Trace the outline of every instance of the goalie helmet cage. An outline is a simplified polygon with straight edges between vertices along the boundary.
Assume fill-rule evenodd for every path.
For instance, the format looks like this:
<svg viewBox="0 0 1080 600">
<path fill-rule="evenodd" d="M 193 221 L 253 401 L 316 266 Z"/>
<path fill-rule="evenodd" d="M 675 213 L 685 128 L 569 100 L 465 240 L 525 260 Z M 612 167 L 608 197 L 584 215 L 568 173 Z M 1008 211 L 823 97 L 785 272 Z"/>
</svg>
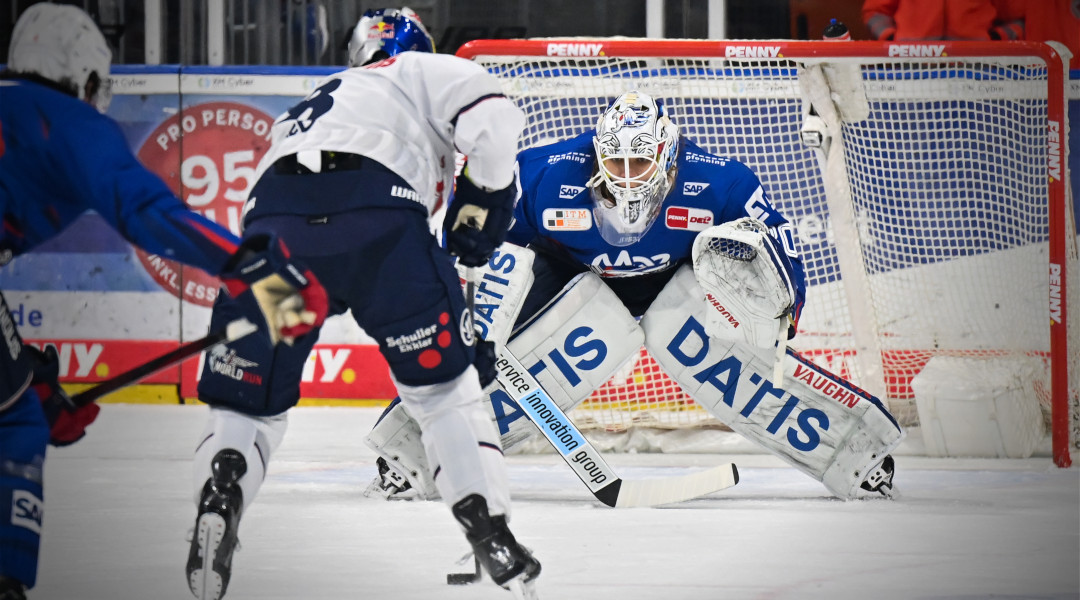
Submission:
<svg viewBox="0 0 1080 600">
<path fill-rule="evenodd" d="M 638 88 L 664 102 L 681 132 L 715 155 L 737 159 L 756 171 L 776 207 L 793 222 L 807 274 L 807 302 L 792 347 L 815 362 L 882 397 L 904 427 L 919 426 L 912 380 L 934 356 L 1017 366 L 1007 375 L 1031 402 L 1039 402 L 1045 418 L 1036 435 L 1051 431 L 1054 463 L 1067 467 L 1077 442 L 1080 363 L 1076 332 L 1067 319 L 1078 298 L 1065 284 L 1077 275 L 1075 225 L 1068 200 L 1066 70 L 1053 46 L 1031 42 L 941 42 L 931 43 L 671 40 L 570 38 L 518 40 L 477 40 L 464 45 L 456 54 L 476 61 L 501 80 L 504 91 L 529 117 L 520 147 L 543 145 L 591 130 L 607 105 L 622 92 Z M 719 425 L 665 376 L 642 349 L 641 356 L 571 413 L 579 426 L 618 431 L 632 427 L 689 428 Z"/>
</svg>

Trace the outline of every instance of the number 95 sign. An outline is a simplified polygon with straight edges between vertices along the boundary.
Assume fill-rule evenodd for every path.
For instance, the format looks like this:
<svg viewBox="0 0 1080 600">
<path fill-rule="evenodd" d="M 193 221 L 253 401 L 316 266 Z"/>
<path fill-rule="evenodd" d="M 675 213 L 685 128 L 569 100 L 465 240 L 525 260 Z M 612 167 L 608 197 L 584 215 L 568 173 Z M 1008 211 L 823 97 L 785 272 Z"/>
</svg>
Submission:
<svg viewBox="0 0 1080 600">
<path fill-rule="evenodd" d="M 193 210 L 239 235 L 243 205 L 255 181 L 255 167 L 270 146 L 270 129 L 274 118 L 245 104 L 229 102 L 213 102 L 189 107 L 159 125 L 138 151 L 138 158 L 169 185 L 173 192 Z M 211 306 L 218 292 L 220 282 L 199 269 L 183 267 L 177 263 L 136 249 L 139 260 L 159 285 L 186 301 L 203 306 Z"/>
</svg>

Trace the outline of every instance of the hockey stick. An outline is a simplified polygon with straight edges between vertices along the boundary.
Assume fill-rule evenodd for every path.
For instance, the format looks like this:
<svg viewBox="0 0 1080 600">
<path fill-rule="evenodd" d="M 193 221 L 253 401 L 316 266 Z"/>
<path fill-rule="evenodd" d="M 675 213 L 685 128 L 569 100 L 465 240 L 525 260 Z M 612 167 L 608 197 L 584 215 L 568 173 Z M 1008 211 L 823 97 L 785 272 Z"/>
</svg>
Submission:
<svg viewBox="0 0 1080 600">
<path fill-rule="evenodd" d="M 584 437 L 572 422 L 504 345 L 497 348 L 496 373 L 499 381 L 515 403 L 519 406 L 596 498 L 609 507 L 644 507 L 681 502 L 733 486 L 737 483 L 739 478 L 736 465 L 729 463 L 689 475 L 647 480 L 624 480 L 618 477 L 595 448 Z M 465 268 L 467 307 L 471 315 L 474 309 L 476 270 L 471 268 Z"/>
<path fill-rule="evenodd" d="M 194 341 L 184 344 L 173 350 L 105 381 L 98 385 L 71 396 L 71 400 L 76 407 L 81 407 L 89 404 L 104 396 L 153 374 L 219 343 L 237 340 L 257 330 L 257 326 L 243 317 L 229 323 L 224 330 L 213 333 Z"/>
<path fill-rule="evenodd" d="M 617 476 L 597 450 L 592 446 L 534 378 L 505 347 L 500 347 L 496 364 L 497 376 L 506 391 L 598 500 L 610 507 L 647 507 L 680 502 L 731 487 L 738 483 L 739 477 L 736 466 L 731 462 L 703 471 L 681 476 L 642 480 L 625 480 Z"/>
</svg>

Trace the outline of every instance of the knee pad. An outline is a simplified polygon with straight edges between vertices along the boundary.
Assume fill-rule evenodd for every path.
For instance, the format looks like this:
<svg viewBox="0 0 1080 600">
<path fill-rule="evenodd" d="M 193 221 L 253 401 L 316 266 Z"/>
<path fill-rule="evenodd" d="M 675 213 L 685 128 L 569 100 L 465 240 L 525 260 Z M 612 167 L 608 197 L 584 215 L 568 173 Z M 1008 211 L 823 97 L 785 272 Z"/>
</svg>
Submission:
<svg viewBox="0 0 1080 600">
<path fill-rule="evenodd" d="M 213 478 L 238 484 L 242 490 L 245 511 L 262 485 L 271 455 L 280 445 L 287 427 L 287 419 L 285 414 L 273 417 L 255 417 L 220 408 L 211 408 L 211 414 L 199 445 L 196 449 L 194 463 L 194 496 L 197 503 L 207 481 Z"/>
</svg>

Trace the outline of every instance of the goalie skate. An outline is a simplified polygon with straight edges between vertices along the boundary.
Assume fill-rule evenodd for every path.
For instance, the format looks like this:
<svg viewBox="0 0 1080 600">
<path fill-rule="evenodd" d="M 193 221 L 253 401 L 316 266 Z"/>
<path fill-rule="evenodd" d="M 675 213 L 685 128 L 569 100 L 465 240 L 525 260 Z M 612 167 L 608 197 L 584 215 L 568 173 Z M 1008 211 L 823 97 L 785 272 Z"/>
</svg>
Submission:
<svg viewBox="0 0 1080 600">
<path fill-rule="evenodd" d="M 882 462 L 871 470 L 866 480 L 861 484 L 860 488 L 866 492 L 865 497 L 875 493 L 878 493 L 890 499 L 898 497 L 900 493 L 893 487 L 893 480 L 895 468 L 895 462 L 891 455 L 887 455 Z"/>
<path fill-rule="evenodd" d="M 186 570 L 189 586 L 192 593 L 198 600 L 218 600 L 224 596 L 230 579 L 232 555 L 238 546 L 237 531 L 243 505 L 240 487 L 236 483 L 246 471 L 245 459 L 236 450 L 226 449 L 219 452 L 214 458 L 212 466 L 213 475 L 205 484 L 199 504 L 199 510 L 191 543 Z"/>
<path fill-rule="evenodd" d="M 378 472 L 375 477 L 365 490 L 364 496 L 374 498 L 381 498 L 387 500 L 410 500 L 417 499 L 419 495 L 406 478 L 391 467 L 384 458 L 379 457 L 376 462 Z"/>
<path fill-rule="evenodd" d="M 517 600 L 538 600 L 535 581 L 542 567 L 528 549 L 518 544 L 508 527 L 505 517 L 500 515 L 493 517 L 489 515 L 486 500 L 481 496 L 473 494 L 455 504 L 452 509 L 455 518 L 465 529 L 467 538 L 484 570 L 495 583 L 512 592 Z"/>
</svg>

